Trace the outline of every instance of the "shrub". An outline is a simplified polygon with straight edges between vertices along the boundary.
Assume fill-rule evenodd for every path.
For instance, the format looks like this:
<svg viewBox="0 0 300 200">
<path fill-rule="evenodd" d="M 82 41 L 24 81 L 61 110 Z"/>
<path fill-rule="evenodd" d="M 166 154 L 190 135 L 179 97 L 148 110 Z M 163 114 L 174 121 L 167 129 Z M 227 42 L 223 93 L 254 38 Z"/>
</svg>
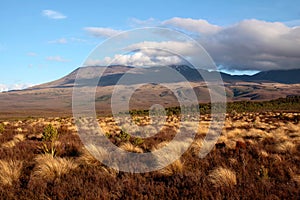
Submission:
<svg viewBox="0 0 300 200">
<path fill-rule="evenodd" d="M 134 143 L 136 146 L 140 145 L 144 143 L 144 140 L 141 138 L 138 137 L 134 139 Z"/>
<path fill-rule="evenodd" d="M 50 124 L 46 126 L 43 131 L 43 138 L 42 136 L 43 141 L 52 141 L 50 142 L 57 140 L 59 135 L 58 136 L 58 132 L 57 129 Z"/>
<path fill-rule="evenodd" d="M 120 134 L 118 136 L 121 140 L 122 141 L 129 141 L 130 139 L 130 133 L 129 135 L 126 131 L 122 130 L 121 130 Z"/>
<path fill-rule="evenodd" d="M 41 149 L 43 153 L 47 154 L 51 154 L 51 156 L 55 156 L 58 152 L 57 151 L 58 140 L 57 142 L 59 135 L 57 129 L 50 124 L 44 128 L 42 136 L 43 143 L 41 147 L 39 148 Z M 46 142 L 51 142 L 50 144 Z"/>
</svg>

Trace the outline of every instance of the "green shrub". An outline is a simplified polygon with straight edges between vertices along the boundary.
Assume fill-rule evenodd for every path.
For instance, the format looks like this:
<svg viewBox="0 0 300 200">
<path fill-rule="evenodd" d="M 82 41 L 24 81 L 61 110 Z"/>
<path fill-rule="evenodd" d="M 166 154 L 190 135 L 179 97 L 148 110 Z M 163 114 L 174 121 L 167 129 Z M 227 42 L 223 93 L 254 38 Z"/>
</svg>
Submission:
<svg viewBox="0 0 300 200">
<path fill-rule="evenodd" d="M 41 151 L 45 154 L 49 154 L 53 156 L 54 156 L 58 153 L 57 149 L 57 145 L 55 143 L 58 139 L 59 135 L 57 129 L 50 124 L 46 126 L 43 131 L 43 136 L 42 138 L 43 142 L 42 146 L 39 147 Z"/>
<path fill-rule="evenodd" d="M 134 145 L 138 146 L 139 145 L 143 144 L 144 142 L 145 141 L 141 138 L 138 137 L 134 139 Z"/>
<path fill-rule="evenodd" d="M 43 131 L 43 138 L 42 136 L 43 141 L 52 141 L 52 142 L 58 139 L 58 133 L 57 129 L 50 124 L 46 126 Z"/>
<path fill-rule="evenodd" d="M 130 133 L 129 135 L 126 131 L 122 130 L 121 129 L 121 133 L 117 136 L 123 141 L 129 141 L 130 139 Z"/>
</svg>

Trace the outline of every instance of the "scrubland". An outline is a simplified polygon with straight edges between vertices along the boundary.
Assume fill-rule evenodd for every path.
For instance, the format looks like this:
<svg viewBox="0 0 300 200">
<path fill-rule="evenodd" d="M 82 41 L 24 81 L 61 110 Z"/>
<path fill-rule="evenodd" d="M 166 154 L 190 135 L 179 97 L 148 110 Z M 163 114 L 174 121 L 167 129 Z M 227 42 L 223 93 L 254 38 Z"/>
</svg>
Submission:
<svg viewBox="0 0 300 200">
<path fill-rule="evenodd" d="M 201 149 L 206 148 L 209 144 L 204 140 L 210 125 L 211 116 L 207 114 L 200 115 L 200 122 L 196 127 L 185 122 L 186 127 L 185 131 L 191 131 L 196 129 L 196 135 L 188 149 L 180 158 L 171 164 L 159 170 L 145 173 L 133 173 L 123 172 L 106 166 L 92 156 L 91 152 L 101 158 L 106 156 L 105 151 L 92 145 L 84 147 L 78 135 L 74 118 L 29 118 L 18 120 L 0 120 L 0 199 L 298 199 L 300 194 L 300 113 L 294 112 L 262 112 L 233 112 L 226 114 L 226 119 L 220 137 L 209 154 L 202 159 L 198 155 Z M 163 128 L 157 135 L 147 138 L 132 137 L 125 128 L 117 125 L 113 117 L 102 117 L 98 118 L 99 125 L 104 131 L 107 138 L 114 144 L 126 151 L 138 153 L 150 152 L 161 148 L 174 138 L 181 122 L 178 115 L 169 115 Z M 141 126 L 151 123 L 148 116 L 134 116 L 132 121 Z M 158 158 L 155 164 L 164 166 L 167 156 Z M 174 150 L 180 149 L 184 142 L 174 144 Z M 149 130 L 150 135 L 157 130 Z"/>
</svg>

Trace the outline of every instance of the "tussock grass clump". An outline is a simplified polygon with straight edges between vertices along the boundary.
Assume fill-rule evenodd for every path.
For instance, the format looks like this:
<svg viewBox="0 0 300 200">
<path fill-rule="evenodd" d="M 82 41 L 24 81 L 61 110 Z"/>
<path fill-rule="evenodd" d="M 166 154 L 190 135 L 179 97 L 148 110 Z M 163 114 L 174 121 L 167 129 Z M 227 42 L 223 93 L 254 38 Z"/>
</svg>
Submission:
<svg viewBox="0 0 300 200">
<path fill-rule="evenodd" d="M 22 134 L 18 134 L 14 136 L 13 139 L 7 142 L 2 144 L 2 147 L 7 148 L 12 148 L 18 143 L 25 140 L 25 136 Z"/>
<path fill-rule="evenodd" d="M 143 150 L 139 147 L 134 145 L 129 142 L 127 142 L 123 144 L 119 147 L 122 149 L 129 152 L 138 153 L 143 153 Z"/>
<path fill-rule="evenodd" d="M 5 127 L 3 123 L 0 123 L 0 134 L 4 132 L 5 131 Z"/>
<path fill-rule="evenodd" d="M 202 146 L 203 146 L 204 140 L 202 139 L 197 139 L 195 140 L 194 140 L 191 146 L 192 151 L 194 155 L 198 155 L 200 151 Z"/>
<path fill-rule="evenodd" d="M 296 146 L 293 142 L 287 141 L 280 143 L 275 146 L 275 151 L 279 153 L 288 153 L 286 152 L 293 153 L 295 150 Z"/>
<path fill-rule="evenodd" d="M 158 150 L 168 145 L 169 143 L 169 141 L 165 141 L 161 142 L 155 145 L 153 145 L 152 150 L 153 151 Z"/>
<path fill-rule="evenodd" d="M 99 165 L 100 163 L 88 150 L 84 149 L 81 153 L 78 159 L 79 163 L 82 165 L 93 165 L 91 166 Z"/>
<path fill-rule="evenodd" d="M 33 177 L 35 178 L 39 178 L 43 179 L 47 181 L 52 181 L 56 179 L 61 177 L 64 174 L 66 174 L 75 169 L 78 167 L 78 164 L 73 161 L 73 160 L 65 158 L 55 157 L 49 154 L 42 154 L 44 155 L 40 155 L 35 158 L 36 163 L 37 163 L 33 172 Z"/>
<path fill-rule="evenodd" d="M 168 158 L 166 160 L 159 162 L 158 161 L 158 165 L 159 165 L 165 168 L 163 168 L 159 170 L 159 173 L 166 176 L 171 176 L 175 174 L 179 174 L 183 172 L 184 166 L 183 162 L 179 159 L 174 161 L 174 162 L 167 166 L 165 166 L 165 164 Z"/>
<path fill-rule="evenodd" d="M 216 187 L 225 187 L 230 188 L 237 184 L 236 173 L 231 170 L 223 167 L 219 167 L 211 171 L 208 177 L 209 182 L 210 182 Z"/>
<path fill-rule="evenodd" d="M 11 186 L 13 183 L 14 182 L 18 180 L 21 173 L 22 167 L 22 162 L 20 161 L 15 161 L 11 160 L 7 161 L 3 160 L 0 160 L 0 184 L 7 185 Z"/>
<path fill-rule="evenodd" d="M 90 144 L 86 146 L 86 149 L 91 156 L 95 159 L 100 161 L 109 159 L 110 161 L 109 154 L 106 149 L 102 148 L 102 147 L 91 144 Z M 90 158 L 88 155 L 87 158 Z M 92 160 L 89 161 L 93 162 Z"/>
<path fill-rule="evenodd" d="M 183 172 L 184 166 L 183 162 L 179 159 L 174 161 L 174 155 L 170 154 L 159 154 L 161 155 L 156 155 L 156 163 L 159 169 L 161 170 L 158 170 L 159 173 L 166 176 L 171 176 L 175 174 L 179 174 Z M 170 163 L 172 164 L 169 164 Z"/>
<path fill-rule="evenodd" d="M 91 166 L 101 165 L 100 161 L 97 159 L 101 159 L 102 160 L 107 158 L 108 156 L 107 152 L 103 149 L 94 145 L 88 145 L 87 147 L 82 150 L 81 154 L 78 159 L 79 163 L 82 165 L 93 165 Z"/>
<path fill-rule="evenodd" d="M 300 174 L 296 174 L 298 175 L 295 175 L 292 177 L 294 181 L 296 181 L 299 186 L 300 184 Z"/>
</svg>

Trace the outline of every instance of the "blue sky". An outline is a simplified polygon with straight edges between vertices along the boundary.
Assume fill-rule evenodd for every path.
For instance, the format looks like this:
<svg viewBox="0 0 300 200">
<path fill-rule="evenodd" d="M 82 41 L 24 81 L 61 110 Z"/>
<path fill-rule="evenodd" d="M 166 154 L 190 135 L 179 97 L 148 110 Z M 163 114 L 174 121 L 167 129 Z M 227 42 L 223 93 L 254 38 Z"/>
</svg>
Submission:
<svg viewBox="0 0 300 200">
<path fill-rule="evenodd" d="M 246 72 L 252 70 L 276 69 L 280 66 L 299 67 L 297 58 L 292 58 L 293 62 L 283 62 L 279 57 L 294 55 L 298 56 L 298 48 L 290 45 L 295 41 L 299 42 L 297 25 L 300 25 L 300 1 L 248 1 L 213 1 L 159 1 L 155 0 L 135 1 L 101 1 L 97 0 L 81 1 L 62 0 L 58 1 L 51 0 L 30 0 L 26 1 L 18 0 L 2 0 L 0 16 L 1 33 L 0 42 L 0 65 L 1 71 L 0 90 L 21 88 L 29 85 L 42 83 L 60 78 L 80 66 L 95 47 L 109 36 L 120 30 L 128 30 L 134 28 L 146 26 L 166 26 L 186 31 L 196 36 L 201 35 L 199 42 L 203 44 L 220 66 L 225 66 L 224 69 L 233 73 L 237 70 Z M 229 35 L 241 34 L 243 38 L 247 37 L 253 44 L 259 44 L 255 47 L 262 49 L 261 55 L 265 56 L 240 68 L 236 67 L 242 62 L 232 56 L 227 51 L 223 53 L 218 46 L 212 47 L 209 43 L 219 37 L 234 32 Z M 276 38 L 265 46 L 260 46 L 260 42 L 255 36 L 249 38 L 246 33 L 251 33 L 251 28 L 256 31 L 253 35 L 267 40 L 269 35 L 258 35 L 262 32 L 272 34 L 276 32 Z M 250 46 L 241 57 L 244 61 L 251 52 Z M 216 26 L 217 32 L 206 34 L 208 30 Z M 285 49 L 282 53 L 279 50 L 282 45 Z M 277 48 L 278 51 L 269 52 L 268 50 Z M 239 39 L 239 36 L 235 36 L 231 39 Z M 271 44 L 279 43 L 274 48 Z M 233 55 L 235 51 L 229 50 Z M 290 55 L 284 55 L 288 51 Z M 197 29 L 198 23 L 201 28 Z M 257 31 L 256 27 L 261 27 Z"/>
</svg>

